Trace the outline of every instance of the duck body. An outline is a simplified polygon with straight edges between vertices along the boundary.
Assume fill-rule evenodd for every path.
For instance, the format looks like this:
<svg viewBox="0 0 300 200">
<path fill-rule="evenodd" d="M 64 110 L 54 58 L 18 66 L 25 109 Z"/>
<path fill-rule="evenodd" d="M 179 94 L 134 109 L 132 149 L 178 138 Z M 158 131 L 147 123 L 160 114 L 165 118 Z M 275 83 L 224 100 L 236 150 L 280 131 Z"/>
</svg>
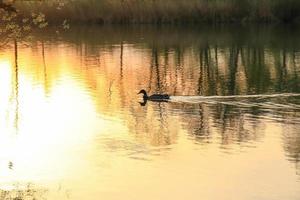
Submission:
<svg viewBox="0 0 300 200">
<path fill-rule="evenodd" d="M 170 99 L 170 96 L 167 94 L 154 94 L 152 95 L 147 97 L 149 101 L 150 100 L 161 100 L 159 99 L 165 100 Z"/>
<path fill-rule="evenodd" d="M 158 101 L 162 100 L 160 101 L 165 101 L 170 99 L 170 96 L 167 94 L 155 94 L 148 96 L 146 91 L 145 90 L 141 90 L 138 94 L 143 94 L 143 99 L 146 100 Z"/>
</svg>

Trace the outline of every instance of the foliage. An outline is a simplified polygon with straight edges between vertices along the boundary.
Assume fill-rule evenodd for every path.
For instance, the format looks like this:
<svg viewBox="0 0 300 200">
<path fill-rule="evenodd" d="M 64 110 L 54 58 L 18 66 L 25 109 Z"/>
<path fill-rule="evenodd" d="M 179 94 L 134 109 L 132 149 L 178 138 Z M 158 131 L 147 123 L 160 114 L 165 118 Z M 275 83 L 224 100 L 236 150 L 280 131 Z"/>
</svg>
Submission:
<svg viewBox="0 0 300 200">
<path fill-rule="evenodd" d="M 47 1 L 31 2 L 25 1 L 18 4 L 20 9 L 25 12 L 38 11 L 45 13 L 50 23 L 56 23 L 61 20 L 68 19 L 74 23 L 161 23 L 174 23 L 172 24 L 185 23 L 214 22 L 214 23 L 233 22 L 240 22 L 253 21 L 262 22 L 277 21 L 288 22 L 296 20 L 299 16 L 300 10 L 300 0 L 190 0 L 186 1 L 178 0 L 65 0 L 59 10 L 53 5 L 53 1 Z"/>
<path fill-rule="evenodd" d="M 76 23 L 147 23 L 155 24 L 168 23 L 174 24 L 183 23 L 188 23 L 211 22 L 215 23 L 232 22 L 243 22 L 248 21 L 267 22 L 271 21 L 292 22 L 300 18 L 300 0 L 191 0 L 187 1 L 177 0 L 75 0 L 45 0 L 41 1 L 31 0 L 32 1 L 24 0 L 0 0 L 0 37 L 1 43 L 10 38 L 18 38 L 26 36 L 35 28 L 45 28 L 49 23 L 56 24 L 61 24 L 61 28 L 65 29 L 69 29 L 69 22 Z"/>
<path fill-rule="evenodd" d="M 36 12 L 32 10 L 31 12 L 23 12 L 23 10 L 17 9 L 15 5 L 15 2 L 11 2 L 7 3 L 7 2 L 0 1 L 0 45 L 5 44 L 12 39 L 15 40 L 29 36 L 32 30 L 37 28 L 40 29 L 46 28 L 48 24 L 45 13 L 40 12 Z M 61 9 L 65 4 L 60 1 L 51 1 L 53 7 L 57 9 Z M 69 26 L 65 19 L 63 22 L 63 28 L 68 28 Z"/>
<path fill-rule="evenodd" d="M 274 0 L 272 6 L 272 11 L 275 16 L 279 19 L 284 22 L 291 22 L 298 18 L 300 15 L 300 1 L 298 0 L 287 0 L 283 1 L 279 0 Z"/>
</svg>

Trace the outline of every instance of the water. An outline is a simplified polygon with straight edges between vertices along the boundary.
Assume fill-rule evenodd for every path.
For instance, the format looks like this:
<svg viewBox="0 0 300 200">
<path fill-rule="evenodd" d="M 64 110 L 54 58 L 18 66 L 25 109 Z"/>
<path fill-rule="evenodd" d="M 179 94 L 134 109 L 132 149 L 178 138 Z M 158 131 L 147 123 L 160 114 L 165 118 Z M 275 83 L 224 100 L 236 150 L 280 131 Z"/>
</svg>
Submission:
<svg viewBox="0 0 300 200">
<path fill-rule="evenodd" d="M 30 40 L 25 39 L 0 48 L 0 177 L 1 199 L 185 199 L 213 199 L 276 200 L 283 199 L 296 200 L 300 199 L 300 51 L 299 29 L 290 27 L 183 27 L 73 27 L 70 31 L 56 34 L 54 29 L 35 33 Z M 145 102 L 136 94 L 142 88 L 151 93 L 163 92 L 172 95 L 169 102 Z"/>
</svg>

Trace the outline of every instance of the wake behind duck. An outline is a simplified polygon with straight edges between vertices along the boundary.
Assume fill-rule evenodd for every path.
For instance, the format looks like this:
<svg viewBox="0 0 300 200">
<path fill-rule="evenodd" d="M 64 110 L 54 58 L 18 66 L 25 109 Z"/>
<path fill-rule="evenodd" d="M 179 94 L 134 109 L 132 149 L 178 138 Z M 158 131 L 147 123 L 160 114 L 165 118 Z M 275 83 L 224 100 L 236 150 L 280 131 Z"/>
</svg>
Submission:
<svg viewBox="0 0 300 200">
<path fill-rule="evenodd" d="M 148 96 L 147 92 L 143 89 L 137 94 L 143 94 L 143 99 L 144 101 L 139 103 L 143 106 L 146 105 L 147 101 L 162 102 L 184 103 L 213 103 L 213 104 L 217 103 L 234 105 L 239 104 L 250 106 L 256 106 L 256 103 L 253 103 L 253 100 L 271 99 L 276 98 L 298 97 L 300 97 L 300 93 L 290 93 L 268 94 L 261 94 L 239 95 L 217 96 L 171 96 L 167 94 L 155 94 Z M 300 105 L 291 105 L 294 107 L 298 107 Z M 285 107 L 287 106 L 286 104 Z"/>
</svg>

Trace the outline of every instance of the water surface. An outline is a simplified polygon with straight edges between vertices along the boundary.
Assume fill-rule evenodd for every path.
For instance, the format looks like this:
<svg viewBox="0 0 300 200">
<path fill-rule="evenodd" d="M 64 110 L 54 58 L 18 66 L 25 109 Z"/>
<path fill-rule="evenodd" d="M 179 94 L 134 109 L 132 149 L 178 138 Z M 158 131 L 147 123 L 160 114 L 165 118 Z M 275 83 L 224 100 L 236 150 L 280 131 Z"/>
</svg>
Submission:
<svg viewBox="0 0 300 200">
<path fill-rule="evenodd" d="M 33 38 L 21 40 L 1 47 L 0 58 L 0 177 L 1 199 L 152 199 L 226 199 L 263 200 L 300 199 L 300 48 L 299 29 L 290 27 L 152 27 L 74 27 L 69 31 L 58 34 L 53 30 L 35 33 Z M 172 96 L 170 102 L 144 102 L 136 93 L 141 89 L 145 89 L 150 93 L 168 93 Z"/>
</svg>

